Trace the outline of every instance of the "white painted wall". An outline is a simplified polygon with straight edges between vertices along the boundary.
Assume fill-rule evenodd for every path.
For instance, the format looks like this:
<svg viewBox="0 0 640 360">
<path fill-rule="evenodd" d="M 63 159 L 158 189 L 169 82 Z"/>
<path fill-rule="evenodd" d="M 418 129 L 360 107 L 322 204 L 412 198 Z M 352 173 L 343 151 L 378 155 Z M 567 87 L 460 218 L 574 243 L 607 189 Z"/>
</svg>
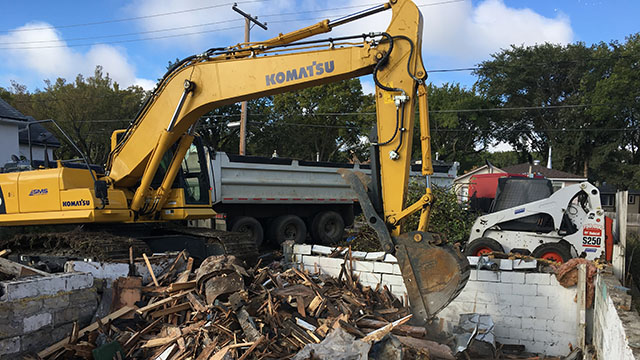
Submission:
<svg viewBox="0 0 640 360">
<path fill-rule="evenodd" d="M 7 163 L 11 161 L 11 154 L 19 155 L 20 150 L 18 140 L 18 124 L 9 123 L 4 121 L 0 120 L 0 167 Z"/>
<path fill-rule="evenodd" d="M 32 149 L 33 153 L 33 160 L 44 160 L 44 146 L 37 145 L 33 145 Z M 28 144 L 19 144 L 19 153 L 27 159 L 29 159 L 29 148 Z M 53 152 L 53 148 L 49 147 L 47 152 L 48 152 L 50 161 L 54 161 Z"/>
</svg>

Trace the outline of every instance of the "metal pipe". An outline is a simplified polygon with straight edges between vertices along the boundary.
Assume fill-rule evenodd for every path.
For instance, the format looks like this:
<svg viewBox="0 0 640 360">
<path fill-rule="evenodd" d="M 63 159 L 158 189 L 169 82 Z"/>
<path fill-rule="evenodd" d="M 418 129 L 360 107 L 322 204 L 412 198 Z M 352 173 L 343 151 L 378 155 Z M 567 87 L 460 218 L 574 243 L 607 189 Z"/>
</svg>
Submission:
<svg viewBox="0 0 640 360">
<path fill-rule="evenodd" d="M 369 16 L 386 10 L 390 8 L 390 3 L 387 3 L 379 5 L 348 15 L 333 21 L 329 21 L 329 27 L 331 28 L 345 24 L 349 22 L 357 20 L 361 18 Z"/>
</svg>

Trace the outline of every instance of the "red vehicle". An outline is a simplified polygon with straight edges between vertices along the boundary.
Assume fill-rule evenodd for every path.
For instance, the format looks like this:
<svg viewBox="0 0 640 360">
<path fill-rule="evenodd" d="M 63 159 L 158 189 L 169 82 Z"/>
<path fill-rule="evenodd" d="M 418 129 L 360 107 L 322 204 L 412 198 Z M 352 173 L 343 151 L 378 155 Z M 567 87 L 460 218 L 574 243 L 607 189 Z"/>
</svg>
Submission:
<svg viewBox="0 0 640 360">
<path fill-rule="evenodd" d="M 472 210 L 476 210 L 485 213 L 490 213 L 491 205 L 496 196 L 496 192 L 498 187 L 498 179 L 507 177 L 510 178 L 514 177 L 523 178 L 527 178 L 528 175 L 507 173 L 492 173 L 488 174 L 482 174 L 474 175 L 470 178 L 469 191 L 470 206 Z M 535 175 L 532 177 L 539 179 L 544 178 L 542 175 Z"/>
</svg>

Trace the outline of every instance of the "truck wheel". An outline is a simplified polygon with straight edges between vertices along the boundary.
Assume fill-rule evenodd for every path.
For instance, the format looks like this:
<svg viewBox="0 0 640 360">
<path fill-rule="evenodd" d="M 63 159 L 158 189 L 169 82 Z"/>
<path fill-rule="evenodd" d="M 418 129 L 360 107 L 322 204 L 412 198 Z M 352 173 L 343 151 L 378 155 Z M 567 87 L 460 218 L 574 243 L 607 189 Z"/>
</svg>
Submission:
<svg viewBox="0 0 640 360">
<path fill-rule="evenodd" d="M 465 248 L 464 252 L 465 256 L 479 256 L 486 255 L 493 252 L 504 252 L 502 245 L 493 239 L 486 237 L 481 237 L 470 242 Z"/>
<path fill-rule="evenodd" d="M 270 226 L 270 232 L 271 238 L 280 244 L 288 240 L 292 240 L 296 243 L 303 243 L 306 238 L 307 229 L 305 223 L 300 217 L 293 215 L 282 215 L 284 216 L 277 217 Z"/>
<path fill-rule="evenodd" d="M 263 229 L 259 221 L 252 217 L 243 216 L 238 218 L 234 220 L 230 231 L 235 232 L 248 233 L 254 241 L 258 248 L 263 243 L 264 235 Z"/>
<path fill-rule="evenodd" d="M 532 255 L 533 257 L 553 261 L 560 263 L 566 262 L 572 258 L 570 250 L 567 246 L 561 243 L 556 242 L 554 243 L 549 243 L 543 244 L 539 246 L 533 251 Z"/>
<path fill-rule="evenodd" d="M 343 236 L 345 224 L 340 214 L 334 211 L 326 211 L 318 214 L 314 217 L 311 228 L 311 234 L 315 242 L 326 245 L 332 245 L 341 240 Z"/>
</svg>

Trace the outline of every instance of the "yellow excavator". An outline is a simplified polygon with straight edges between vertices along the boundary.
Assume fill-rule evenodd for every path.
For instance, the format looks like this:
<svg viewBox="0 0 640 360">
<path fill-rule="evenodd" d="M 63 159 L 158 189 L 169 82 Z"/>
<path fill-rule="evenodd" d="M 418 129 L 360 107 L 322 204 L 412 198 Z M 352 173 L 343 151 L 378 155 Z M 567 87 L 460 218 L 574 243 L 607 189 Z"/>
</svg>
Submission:
<svg viewBox="0 0 640 360">
<path fill-rule="evenodd" d="M 0 174 L 0 227 L 66 224 L 100 224 L 119 229 L 127 229 L 127 225 L 163 223 L 214 217 L 206 168 L 200 145 L 194 139 L 199 120 L 207 112 L 224 105 L 369 74 L 374 77 L 377 116 L 376 135 L 372 140 L 372 181 L 345 169 L 340 173 L 356 192 L 369 225 L 375 229 L 384 251 L 397 256 L 416 323 L 424 323 L 456 297 L 468 280 L 469 268 L 466 258 L 435 234 L 427 233 L 432 196 L 430 189 L 417 203 L 405 206 L 409 175 L 416 103 L 419 110 L 423 175 L 432 175 L 426 81 L 427 73 L 421 59 L 422 16 L 417 6 L 410 0 L 392 0 L 387 3 L 335 21 L 326 20 L 311 26 L 261 42 L 245 43 L 230 47 L 211 49 L 178 62 L 168 70 L 128 128 L 114 133 L 111 140 L 112 148 L 105 169 L 59 161 L 53 165 Z M 387 9 L 392 9 L 392 20 L 386 32 L 312 40 L 306 38 L 331 31 L 334 27 Z M 421 212 L 418 230 L 401 233 L 403 220 L 417 211 Z M 188 153 L 190 162 L 187 173 L 182 165 Z"/>
</svg>

